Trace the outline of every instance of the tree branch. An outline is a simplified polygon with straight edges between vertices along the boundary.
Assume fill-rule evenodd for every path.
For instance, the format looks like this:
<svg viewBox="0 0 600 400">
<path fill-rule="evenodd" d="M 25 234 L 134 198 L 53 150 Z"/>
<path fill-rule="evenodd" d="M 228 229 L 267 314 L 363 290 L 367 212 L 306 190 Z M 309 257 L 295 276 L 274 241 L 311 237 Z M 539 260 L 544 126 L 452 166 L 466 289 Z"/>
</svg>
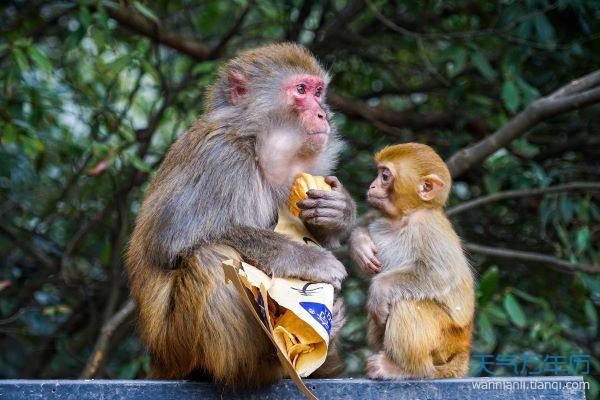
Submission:
<svg viewBox="0 0 600 400">
<path fill-rule="evenodd" d="M 34 245 L 25 240 L 21 239 L 15 229 L 11 227 L 0 224 L 0 233 L 6 237 L 14 243 L 18 247 L 23 251 L 25 255 L 30 255 L 38 261 L 47 269 L 54 269 L 57 264 L 55 263 L 53 259 L 40 250 Z"/>
<path fill-rule="evenodd" d="M 466 250 L 487 255 L 533 262 L 537 262 L 546 264 L 552 268 L 562 272 L 567 272 L 571 273 L 578 272 L 583 272 L 591 274 L 600 274 L 600 267 L 594 265 L 578 264 L 571 263 L 552 256 L 539 253 L 529 252 L 503 248 L 486 246 L 472 243 L 464 242 L 463 246 Z"/>
<path fill-rule="evenodd" d="M 460 176 L 472 167 L 482 162 L 497 150 L 506 146 L 513 140 L 524 133 L 539 122 L 547 118 L 578 109 L 600 102 L 600 87 L 596 87 L 600 82 L 600 70 L 575 80 L 549 95 L 536 100 L 498 131 L 475 144 L 458 151 L 446 162 L 453 177 Z"/>
<path fill-rule="evenodd" d="M 225 48 L 228 43 L 238 32 L 243 24 L 251 9 L 251 5 L 255 5 L 251 2 L 237 19 L 236 21 L 226 34 L 221 38 L 219 42 L 211 51 L 208 58 L 215 59 L 219 57 L 223 52 Z"/>
<path fill-rule="evenodd" d="M 548 187 L 519 190 L 513 190 L 495 193 L 477 198 L 457 205 L 448 209 L 445 213 L 449 216 L 454 216 L 474 208 L 487 204 L 505 199 L 535 196 L 547 193 L 552 193 L 565 191 L 588 190 L 596 191 L 600 189 L 600 182 L 570 182 L 572 183 L 562 184 Z"/>
<path fill-rule="evenodd" d="M 205 45 L 166 28 L 140 14 L 125 7 L 108 7 L 107 5 L 106 10 L 110 17 L 116 20 L 120 24 L 129 28 L 134 31 L 150 38 L 157 42 L 177 50 L 200 61 L 207 60 L 211 54 L 211 50 Z"/>
<path fill-rule="evenodd" d="M 106 321 L 102 327 L 91 355 L 88 359 L 84 369 L 80 375 L 80 379 L 90 379 L 95 375 L 104 358 L 111 338 L 115 331 L 135 309 L 135 304 L 130 298 L 110 319 Z"/>
<path fill-rule="evenodd" d="M 327 96 L 329 103 L 336 109 L 348 116 L 356 116 L 364 119 L 372 123 L 379 122 L 389 126 L 416 129 L 425 129 L 440 126 L 446 126 L 456 121 L 458 115 L 454 112 L 446 112 L 425 114 L 421 114 L 414 112 L 398 112 L 383 108 L 370 106 L 361 101 L 337 94 L 329 92 Z"/>
</svg>

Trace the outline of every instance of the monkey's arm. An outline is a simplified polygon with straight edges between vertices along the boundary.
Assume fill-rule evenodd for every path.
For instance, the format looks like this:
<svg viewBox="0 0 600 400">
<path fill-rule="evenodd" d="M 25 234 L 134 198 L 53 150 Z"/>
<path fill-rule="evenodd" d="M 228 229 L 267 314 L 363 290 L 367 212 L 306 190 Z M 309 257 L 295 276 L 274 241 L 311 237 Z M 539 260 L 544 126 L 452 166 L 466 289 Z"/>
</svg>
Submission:
<svg viewBox="0 0 600 400">
<path fill-rule="evenodd" d="M 375 255 L 378 251 L 377 247 L 372 240 L 367 227 L 357 227 L 353 229 L 350 238 L 350 253 L 352 257 L 366 275 L 370 275 L 381 271 L 381 264 Z"/>
<path fill-rule="evenodd" d="M 351 197 L 336 177 L 330 176 L 325 178 L 325 181 L 332 186 L 332 191 L 322 190 L 309 190 L 307 193 L 309 198 L 299 202 L 298 206 L 301 210 L 300 217 L 307 228 L 323 246 L 332 249 L 338 248 L 342 242 L 348 239 L 354 225 L 356 218 L 356 207 Z"/>
<path fill-rule="evenodd" d="M 399 296 L 411 297 L 411 288 L 417 292 L 421 290 L 417 281 L 416 283 L 414 271 L 416 266 L 411 264 L 406 264 L 389 271 L 386 271 L 375 276 L 372 280 L 369 289 L 368 299 L 366 307 L 374 322 L 380 325 L 385 325 L 389 312 L 391 301 Z"/>
<path fill-rule="evenodd" d="M 326 282 L 331 284 L 338 290 L 347 274 L 344 266 L 328 251 L 317 246 L 310 246 L 292 241 L 282 235 L 269 230 L 241 226 L 230 229 L 220 238 L 218 242 L 232 247 L 243 255 L 244 260 L 267 273 L 279 277 L 292 277 L 315 282 Z"/>
</svg>

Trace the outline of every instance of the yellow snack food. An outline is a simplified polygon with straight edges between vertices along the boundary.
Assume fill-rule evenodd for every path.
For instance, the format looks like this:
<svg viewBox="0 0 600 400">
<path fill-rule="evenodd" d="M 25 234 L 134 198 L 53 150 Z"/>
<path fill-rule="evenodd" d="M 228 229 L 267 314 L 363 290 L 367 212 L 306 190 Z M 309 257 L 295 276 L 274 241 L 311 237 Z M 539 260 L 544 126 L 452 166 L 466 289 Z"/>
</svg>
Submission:
<svg viewBox="0 0 600 400">
<path fill-rule="evenodd" d="M 297 177 L 290 191 L 288 203 L 288 208 L 292 215 L 298 218 L 300 211 L 296 204 L 300 201 L 308 198 L 306 192 L 312 189 L 319 190 L 332 190 L 331 186 L 325 182 L 324 177 L 320 176 L 315 176 L 305 173 L 300 173 Z"/>
<path fill-rule="evenodd" d="M 273 333 L 277 342 L 284 345 L 287 352 L 287 355 L 294 368 L 298 368 L 297 363 L 300 355 L 312 352 L 317 346 L 323 344 L 323 339 L 315 332 L 313 328 L 301 319 L 297 317 L 294 313 L 288 310 L 276 320 Z"/>
</svg>

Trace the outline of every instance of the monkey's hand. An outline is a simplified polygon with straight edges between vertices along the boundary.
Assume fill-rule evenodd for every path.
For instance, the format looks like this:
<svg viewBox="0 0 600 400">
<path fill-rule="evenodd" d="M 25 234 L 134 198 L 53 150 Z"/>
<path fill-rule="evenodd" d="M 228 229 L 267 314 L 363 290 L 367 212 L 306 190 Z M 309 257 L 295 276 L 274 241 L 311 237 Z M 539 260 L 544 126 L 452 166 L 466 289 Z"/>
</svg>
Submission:
<svg viewBox="0 0 600 400">
<path fill-rule="evenodd" d="M 336 290 L 340 289 L 342 281 L 346 278 L 347 273 L 345 268 L 330 251 L 317 246 L 298 243 L 290 240 L 283 235 L 269 230 L 244 226 L 236 226 L 227 231 L 219 238 L 214 241 L 217 243 L 227 245 L 232 247 L 242 255 L 245 261 L 255 266 L 268 274 L 285 278 L 295 278 L 308 281 L 329 283 L 333 285 Z"/>
<path fill-rule="evenodd" d="M 322 282 L 331 284 L 338 291 L 347 275 L 345 267 L 332 253 L 325 249 L 314 246 L 302 245 L 294 245 L 294 249 L 280 254 L 280 256 L 274 259 L 271 264 L 273 272 L 276 276 L 289 277 L 293 277 L 314 282 Z"/>
<path fill-rule="evenodd" d="M 390 302 L 391 302 L 389 290 L 387 290 L 375 281 L 373 281 L 370 287 L 367 304 L 366 303 L 367 310 L 372 317 L 375 323 L 381 326 L 385 326 L 390 310 Z"/>
<path fill-rule="evenodd" d="M 375 255 L 378 250 L 376 246 L 373 242 L 366 228 L 357 228 L 352 233 L 350 239 L 350 253 L 352 257 L 362 270 L 366 274 L 370 275 L 381 271 L 381 264 Z"/>
<path fill-rule="evenodd" d="M 355 219 L 356 207 L 349 194 L 343 187 L 339 180 L 333 176 L 329 176 L 324 179 L 332 188 L 332 190 L 309 190 L 307 194 L 309 198 L 298 202 L 297 205 L 301 210 L 300 217 L 309 230 L 315 235 L 320 242 L 331 247 L 338 247 L 340 240 L 345 240 L 349 235 Z"/>
</svg>

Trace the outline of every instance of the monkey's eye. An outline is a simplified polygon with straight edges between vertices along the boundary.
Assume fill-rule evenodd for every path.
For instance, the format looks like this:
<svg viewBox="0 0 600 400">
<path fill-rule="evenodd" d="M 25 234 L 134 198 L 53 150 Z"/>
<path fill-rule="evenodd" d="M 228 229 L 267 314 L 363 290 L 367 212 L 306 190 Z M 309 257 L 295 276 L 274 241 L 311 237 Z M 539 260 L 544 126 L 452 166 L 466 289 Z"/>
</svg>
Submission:
<svg viewBox="0 0 600 400">
<path fill-rule="evenodd" d="M 384 170 L 383 172 L 382 170 L 382 179 L 384 182 L 388 182 L 390 180 L 391 176 L 391 175 L 388 171 Z"/>
<path fill-rule="evenodd" d="M 322 92 L 322 87 L 317 87 L 316 92 L 315 90 L 315 95 L 316 97 L 320 97 Z"/>
<path fill-rule="evenodd" d="M 306 90 L 306 85 L 304 84 L 299 84 L 296 86 L 298 94 L 305 94 Z"/>
</svg>

